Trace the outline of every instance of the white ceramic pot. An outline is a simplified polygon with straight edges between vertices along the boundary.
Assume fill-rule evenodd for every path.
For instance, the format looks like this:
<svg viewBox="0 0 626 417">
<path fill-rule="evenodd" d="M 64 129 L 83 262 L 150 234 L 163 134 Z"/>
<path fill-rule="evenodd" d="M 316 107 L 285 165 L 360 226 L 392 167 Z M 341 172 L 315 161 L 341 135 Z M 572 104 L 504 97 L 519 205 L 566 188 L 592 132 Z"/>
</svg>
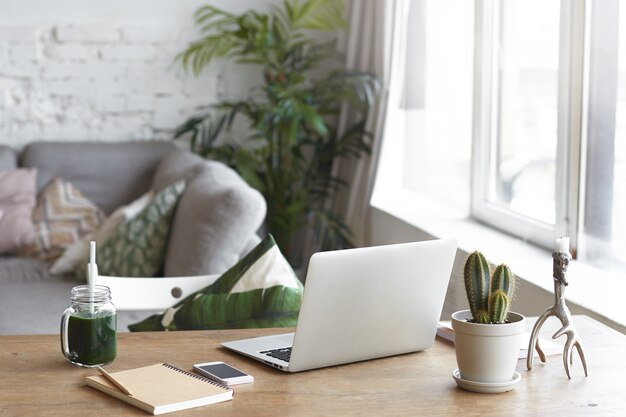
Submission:
<svg viewBox="0 0 626 417">
<path fill-rule="evenodd" d="M 519 356 L 521 339 L 525 326 L 525 318 L 521 314 L 509 312 L 508 318 L 511 323 L 497 324 L 482 324 L 467 322 L 473 317 L 469 309 L 452 313 L 452 325 L 454 332 L 454 340 L 456 356 L 460 374 L 463 379 L 476 382 L 495 383 L 502 383 L 512 380 Z"/>
</svg>

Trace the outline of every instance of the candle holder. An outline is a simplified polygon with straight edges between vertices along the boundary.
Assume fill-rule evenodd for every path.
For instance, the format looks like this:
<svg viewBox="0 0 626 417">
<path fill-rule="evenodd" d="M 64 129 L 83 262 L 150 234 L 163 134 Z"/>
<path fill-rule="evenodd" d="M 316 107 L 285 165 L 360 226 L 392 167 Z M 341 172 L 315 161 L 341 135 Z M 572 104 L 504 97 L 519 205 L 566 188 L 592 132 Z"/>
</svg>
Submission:
<svg viewBox="0 0 626 417">
<path fill-rule="evenodd" d="M 536 350 L 539 355 L 540 360 L 545 363 L 545 355 L 539 346 L 538 337 L 541 327 L 549 316 L 556 316 L 561 321 L 562 327 L 551 337 L 554 339 L 566 334 L 567 338 L 564 348 L 563 355 L 563 361 L 567 377 L 571 380 L 571 366 L 573 363 L 573 358 L 572 351 L 575 346 L 582 362 L 584 371 L 586 378 L 588 375 L 587 366 L 583 349 L 578 333 L 573 323 L 571 313 L 565 302 L 565 288 L 568 284 L 565 276 L 571 257 L 570 252 L 558 250 L 552 254 L 553 260 L 553 272 L 555 301 L 554 305 L 546 310 L 539 318 L 535 324 L 532 331 L 529 344 L 527 360 L 527 370 L 532 370 L 534 356 L 532 351 Z"/>
</svg>

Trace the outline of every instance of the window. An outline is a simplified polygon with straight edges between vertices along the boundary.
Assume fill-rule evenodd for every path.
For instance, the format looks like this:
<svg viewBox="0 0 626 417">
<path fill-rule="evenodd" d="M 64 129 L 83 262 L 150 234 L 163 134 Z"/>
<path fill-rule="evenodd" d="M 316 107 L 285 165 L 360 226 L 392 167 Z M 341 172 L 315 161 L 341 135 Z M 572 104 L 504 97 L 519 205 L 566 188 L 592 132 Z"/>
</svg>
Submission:
<svg viewBox="0 0 626 417">
<path fill-rule="evenodd" d="M 483 99 L 496 116 L 483 133 L 488 136 L 488 147 L 487 162 L 483 197 L 486 202 L 503 206 L 509 210 L 551 225 L 555 225 L 555 207 L 554 203 L 557 126 L 559 7 L 557 2 L 546 2 L 541 14 L 536 13 L 540 0 L 532 0 L 525 2 L 504 2 L 499 6 L 500 12 L 490 30 L 489 36 L 498 38 L 499 46 L 486 56 L 486 66 L 495 61 L 494 69 L 483 74 L 484 81 L 495 93 Z"/>
<path fill-rule="evenodd" d="M 395 63 L 401 67 L 391 81 L 385 139 L 373 201 L 374 206 L 396 195 L 409 196 L 420 204 L 448 208 L 535 245 L 551 249 L 558 236 L 570 236 L 574 255 L 604 268 L 618 270 L 626 265 L 626 189 L 622 185 L 626 179 L 626 5 L 616 0 L 596 1 L 556 0 L 494 1 L 487 0 L 463 1 L 412 0 L 407 13 L 398 13 L 398 21 L 404 25 L 398 31 L 405 41 L 398 49 L 404 56 Z M 386 143 L 390 137 L 401 137 L 405 141 L 390 151 Z"/>
<path fill-rule="evenodd" d="M 554 242 L 554 235 L 568 235 L 565 208 L 557 205 L 559 190 L 566 185 L 557 176 L 557 163 L 559 148 L 559 90 L 562 77 L 558 70 L 567 66 L 559 61 L 569 59 L 559 51 L 566 47 L 560 38 L 561 4 L 557 1 L 527 0 L 500 2 L 480 2 L 477 15 L 482 21 L 476 34 L 483 42 L 477 43 L 475 55 L 477 70 L 476 85 L 480 88 L 474 113 L 476 130 L 474 139 L 477 151 L 473 171 L 472 215 L 477 219 L 532 242 L 547 246 Z"/>
<path fill-rule="evenodd" d="M 406 72 L 403 93 L 400 104 L 405 114 L 405 166 L 403 182 L 408 189 L 465 213 L 469 212 L 472 111 L 474 7 L 473 2 L 464 0 L 412 0 L 409 9 L 409 22 L 406 47 L 406 67 L 411 70 Z"/>
</svg>

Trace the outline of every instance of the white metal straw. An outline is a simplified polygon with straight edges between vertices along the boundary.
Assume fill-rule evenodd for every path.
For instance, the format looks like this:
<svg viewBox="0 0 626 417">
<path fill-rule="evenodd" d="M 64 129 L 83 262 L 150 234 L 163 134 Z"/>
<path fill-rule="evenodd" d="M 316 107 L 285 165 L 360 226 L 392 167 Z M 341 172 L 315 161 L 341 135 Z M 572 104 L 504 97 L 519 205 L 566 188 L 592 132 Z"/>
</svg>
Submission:
<svg viewBox="0 0 626 417">
<path fill-rule="evenodd" d="M 96 260 L 96 242 L 91 240 L 90 245 L 90 259 L 88 267 L 88 282 L 91 302 L 90 305 L 90 313 L 93 314 L 94 310 L 93 302 L 94 294 L 95 287 L 98 274 Z"/>
</svg>

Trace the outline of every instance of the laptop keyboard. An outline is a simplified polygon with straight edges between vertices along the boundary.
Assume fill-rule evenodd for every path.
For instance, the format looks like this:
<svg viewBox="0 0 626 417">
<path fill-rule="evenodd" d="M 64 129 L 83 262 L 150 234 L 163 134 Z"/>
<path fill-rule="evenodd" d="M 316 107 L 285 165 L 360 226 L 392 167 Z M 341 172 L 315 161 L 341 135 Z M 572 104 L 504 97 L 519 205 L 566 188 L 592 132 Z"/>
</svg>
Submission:
<svg viewBox="0 0 626 417">
<path fill-rule="evenodd" d="M 291 352 L 292 348 L 290 347 L 284 347 L 286 348 L 273 349 L 259 352 L 262 354 L 265 354 L 269 356 L 283 361 L 288 362 L 290 361 Z"/>
</svg>

